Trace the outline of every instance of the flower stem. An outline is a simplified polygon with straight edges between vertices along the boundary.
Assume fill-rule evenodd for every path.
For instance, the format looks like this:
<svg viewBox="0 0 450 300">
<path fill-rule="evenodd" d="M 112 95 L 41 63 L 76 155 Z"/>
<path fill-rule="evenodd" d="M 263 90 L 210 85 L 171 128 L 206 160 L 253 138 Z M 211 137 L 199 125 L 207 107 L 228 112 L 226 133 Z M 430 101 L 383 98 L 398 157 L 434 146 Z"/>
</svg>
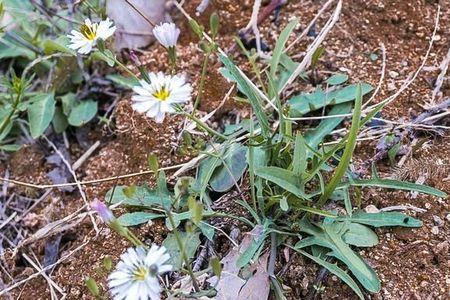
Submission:
<svg viewBox="0 0 450 300">
<path fill-rule="evenodd" d="M 183 243 L 180 236 L 172 215 L 172 213 L 168 210 L 167 209 L 166 213 L 172 228 L 173 228 L 174 235 L 181 253 L 183 259 L 186 265 L 189 275 L 191 278 L 193 285 L 195 291 L 198 292 L 200 291 L 197 281 L 190 264 L 189 259 L 186 254 Z"/>
<path fill-rule="evenodd" d="M 204 82 L 205 82 L 208 64 L 211 53 L 211 51 L 208 51 L 205 56 L 205 58 L 203 62 L 201 75 L 199 87 L 198 92 L 196 99 L 194 103 L 193 112 L 192 110 L 192 114 L 193 116 L 200 103 L 202 95 L 203 95 Z"/>
<path fill-rule="evenodd" d="M 194 122 L 201 128 L 212 135 L 213 135 L 223 140 L 227 140 L 230 139 L 226 136 L 220 133 L 209 127 L 201 120 L 193 115 L 188 113 L 184 111 L 181 111 L 181 113 L 190 119 Z"/>
<path fill-rule="evenodd" d="M 122 63 L 114 56 L 114 60 L 116 64 L 129 74 L 133 77 L 138 81 L 140 80 L 131 70 Z"/>
</svg>

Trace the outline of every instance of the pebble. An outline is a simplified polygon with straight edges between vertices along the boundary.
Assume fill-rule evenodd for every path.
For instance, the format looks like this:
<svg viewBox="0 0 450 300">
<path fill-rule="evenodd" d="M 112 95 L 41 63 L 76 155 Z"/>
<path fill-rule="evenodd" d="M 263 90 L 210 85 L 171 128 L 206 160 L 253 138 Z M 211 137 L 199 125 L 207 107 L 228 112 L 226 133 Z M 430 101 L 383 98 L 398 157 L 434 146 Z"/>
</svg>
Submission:
<svg viewBox="0 0 450 300">
<path fill-rule="evenodd" d="M 427 209 L 429 209 L 433 206 L 429 203 L 425 203 L 425 208 Z"/>
<path fill-rule="evenodd" d="M 438 235 L 439 234 L 439 230 L 438 226 L 433 226 L 431 230 L 431 231 L 434 235 Z"/>
<path fill-rule="evenodd" d="M 367 205 L 369 206 L 366 206 L 364 210 L 368 213 L 377 213 L 381 211 L 375 206 L 373 205 Z"/>
<path fill-rule="evenodd" d="M 450 223 L 450 213 L 446 215 L 447 222 L 448 220 Z"/>
<path fill-rule="evenodd" d="M 439 216 L 433 215 L 433 219 L 434 223 L 438 228 L 439 226 L 439 228 L 444 226 L 444 222 Z"/>
<path fill-rule="evenodd" d="M 389 71 L 389 76 L 392 78 L 397 78 L 399 75 L 399 73 L 395 71 L 391 70 L 393 71 Z"/>
<path fill-rule="evenodd" d="M 395 91 L 397 89 L 394 83 L 390 82 L 392 83 L 388 83 L 387 87 L 388 91 Z"/>
<path fill-rule="evenodd" d="M 443 241 L 445 242 L 442 242 L 436 245 L 436 252 L 439 253 L 445 254 L 448 253 L 449 249 L 450 246 L 448 241 Z"/>
</svg>

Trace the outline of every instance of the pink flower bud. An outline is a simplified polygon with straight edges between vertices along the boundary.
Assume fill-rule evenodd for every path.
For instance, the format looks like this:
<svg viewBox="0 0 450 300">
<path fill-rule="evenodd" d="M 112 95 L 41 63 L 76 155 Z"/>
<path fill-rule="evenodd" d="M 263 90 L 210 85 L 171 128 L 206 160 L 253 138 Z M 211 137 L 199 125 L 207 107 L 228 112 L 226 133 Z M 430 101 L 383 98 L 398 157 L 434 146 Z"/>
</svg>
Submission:
<svg viewBox="0 0 450 300">
<path fill-rule="evenodd" d="M 94 200 L 90 205 L 92 210 L 94 210 L 100 217 L 104 223 L 109 224 L 115 220 L 115 218 L 111 210 L 102 202 L 98 200 Z"/>
</svg>

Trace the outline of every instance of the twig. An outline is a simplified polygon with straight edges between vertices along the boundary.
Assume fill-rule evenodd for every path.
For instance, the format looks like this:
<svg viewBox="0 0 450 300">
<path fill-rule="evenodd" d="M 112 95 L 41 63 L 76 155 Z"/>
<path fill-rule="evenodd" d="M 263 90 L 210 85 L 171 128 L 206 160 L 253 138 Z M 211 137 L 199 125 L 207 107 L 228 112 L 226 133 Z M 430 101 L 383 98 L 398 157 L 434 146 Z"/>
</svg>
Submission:
<svg viewBox="0 0 450 300">
<path fill-rule="evenodd" d="M 435 99 L 437 95 L 440 91 L 443 83 L 444 82 L 444 78 L 447 72 L 449 64 L 450 64 L 450 47 L 449 49 L 446 56 L 442 62 L 440 66 L 441 71 L 436 80 L 435 87 L 432 93 L 432 98 L 430 102 L 431 105 L 435 105 Z"/>
<path fill-rule="evenodd" d="M 46 141 L 60 157 L 63 162 L 66 166 L 73 177 L 75 181 L 77 187 L 86 206 L 87 207 L 89 207 L 89 204 L 87 198 L 81 185 L 79 182 L 77 177 L 69 162 L 66 160 L 64 156 L 54 144 L 55 143 L 51 142 L 45 135 L 43 137 Z M 92 214 L 88 213 L 90 218 L 93 225 L 93 227 L 97 234 L 99 233 L 99 230 Z"/>
<path fill-rule="evenodd" d="M 27 278 L 17 282 L 7 288 L 0 291 L 0 296 L 1 296 L 16 288 L 25 283 L 37 277 L 48 270 L 52 269 L 53 268 L 70 257 L 75 253 L 82 249 L 85 246 L 90 242 L 90 239 L 71 251 L 66 255 L 61 258 L 56 262 L 55 263 L 50 265 L 43 268 L 39 271 L 27 277 Z"/>
<path fill-rule="evenodd" d="M 138 8 L 132 3 L 128 0 L 123 0 L 130 6 L 149 23 L 152 27 L 156 27 L 155 23 L 149 19 L 146 15 L 142 13 L 140 9 Z"/>
<path fill-rule="evenodd" d="M 98 147 L 100 145 L 100 141 L 96 141 L 79 159 L 72 165 L 73 172 L 74 171 L 75 171 L 85 162 L 87 158 L 89 158 L 92 154 Z"/>
</svg>

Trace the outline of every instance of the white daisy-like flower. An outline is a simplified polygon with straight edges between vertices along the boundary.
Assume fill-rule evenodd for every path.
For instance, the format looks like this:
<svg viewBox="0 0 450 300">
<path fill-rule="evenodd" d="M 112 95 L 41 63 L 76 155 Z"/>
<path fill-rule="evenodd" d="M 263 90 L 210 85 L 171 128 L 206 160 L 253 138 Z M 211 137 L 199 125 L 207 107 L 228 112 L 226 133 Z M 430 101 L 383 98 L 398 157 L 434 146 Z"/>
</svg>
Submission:
<svg viewBox="0 0 450 300">
<path fill-rule="evenodd" d="M 148 76 L 150 80 L 150 84 L 144 80 L 139 80 L 140 86 L 136 86 L 132 89 L 138 94 L 132 96 L 132 108 L 140 113 L 145 113 L 149 118 L 154 118 L 157 123 L 163 122 L 166 113 L 171 113 L 175 112 L 174 104 L 183 103 L 189 101 L 191 97 L 192 89 L 191 85 L 185 81 L 184 75 L 166 75 L 161 72 L 157 73 L 149 73 Z"/>
<path fill-rule="evenodd" d="M 153 29 L 153 33 L 155 37 L 159 42 L 161 44 L 166 48 L 168 48 L 175 47 L 180 33 L 180 29 L 176 27 L 177 26 L 173 23 L 161 23 L 161 24 L 154 27 Z"/>
<path fill-rule="evenodd" d="M 160 299 L 161 288 L 159 282 L 158 275 L 172 270 L 172 266 L 165 263 L 170 259 L 170 255 L 166 252 L 166 248 L 153 244 L 149 250 L 142 247 L 133 248 L 129 248 L 125 253 L 121 255 L 121 260 L 117 265 L 115 271 L 108 276 L 108 283 L 113 299 L 118 300 L 156 300 Z"/>
<path fill-rule="evenodd" d="M 74 50 L 76 50 L 81 54 L 88 54 L 96 46 L 98 39 L 105 40 L 114 34 L 116 28 L 111 21 L 107 18 L 106 20 L 101 21 L 98 23 L 92 23 L 89 19 L 85 19 L 85 23 L 81 26 L 79 31 L 73 30 L 71 31 L 71 35 L 67 35 L 71 39 L 71 43 L 68 47 Z"/>
</svg>

